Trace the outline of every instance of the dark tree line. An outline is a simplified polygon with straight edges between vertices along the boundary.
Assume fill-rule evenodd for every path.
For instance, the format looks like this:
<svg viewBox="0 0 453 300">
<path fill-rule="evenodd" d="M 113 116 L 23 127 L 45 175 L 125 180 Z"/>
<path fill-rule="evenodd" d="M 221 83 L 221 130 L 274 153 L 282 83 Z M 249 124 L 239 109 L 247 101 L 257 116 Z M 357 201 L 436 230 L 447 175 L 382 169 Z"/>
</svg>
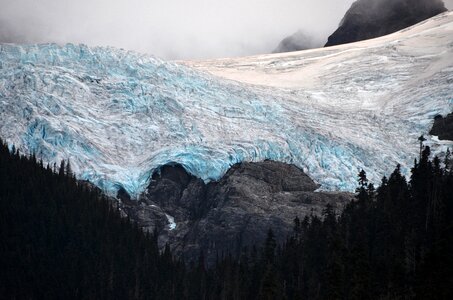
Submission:
<svg viewBox="0 0 453 300">
<path fill-rule="evenodd" d="M 122 218 L 118 209 L 96 189 L 85 183 L 77 182 L 71 173 L 70 164 L 63 162 L 59 168 L 48 166 L 44 167 L 42 162 L 36 160 L 35 156 L 27 157 L 14 150 L 11 154 L 6 145 L 0 141 L 0 299 L 181 299 L 184 291 L 182 287 L 185 267 L 183 263 L 175 261 L 168 251 L 159 254 L 155 235 L 144 232 L 126 218 Z"/>
<path fill-rule="evenodd" d="M 34 156 L 26 157 L 12 152 L 2 143 L 0 149 L 0 298 L 11 299 L 224 299 L 453 299 L 453 175 L 449 154 L 443 163 L 437 158 L 430 160 L 430 148 L 424 147 L 419 161 L 415 161 L 409 183 L 403 175 L 399 167 L 376 188 L 367 180 L 365 171 L 359 173 L 356 201 L 351 202 L 338 216 L 330 206 L 326 207 L 322 217 L 314 216 L 294 220 L 294 234 L 288 238 L 284 245 L 277 245 L 271 229 L 263 246 L 245 250 L 239 259 L 229 256 L 219 257 L 215 266 L 207 269 L 202 252 L 198 261 L 186 264 L 175 259 L 168 247 L 159 253 L 156 235 L 143 232 L 127 218 L 122 218 L 119 211 L 99 191 L 74 179 L 68 163 L 62 163 L 59 169 L 43 166 Z"/>
<path fill-rule="evenodd" d="M 424 147 L 419 161 L 415 161 L 409 183 L 401 173 L 400 166 L 387 178 L 383 178 L 377 190 L 367 179 L 364 170 L 359 173 L 356 201 L 351 202 L 338 217 L 332 207 L 327 206 L 322 217 L 314 216 L 294 221 L 294 235 L 288 238 L 284 245 L 277 247 L 271 231 L 258 259 L 256 254 L 246 255 L 239 261 L 224 260 L 215 268 L 207 272 L 206 278 L 216 278 L 219 293 L 210 299 L 421 299 L 453 299 L 453 176 L 449 152 L 443 165 L 437 157 L 430 161 L 430 148 Z"/>
</svg>

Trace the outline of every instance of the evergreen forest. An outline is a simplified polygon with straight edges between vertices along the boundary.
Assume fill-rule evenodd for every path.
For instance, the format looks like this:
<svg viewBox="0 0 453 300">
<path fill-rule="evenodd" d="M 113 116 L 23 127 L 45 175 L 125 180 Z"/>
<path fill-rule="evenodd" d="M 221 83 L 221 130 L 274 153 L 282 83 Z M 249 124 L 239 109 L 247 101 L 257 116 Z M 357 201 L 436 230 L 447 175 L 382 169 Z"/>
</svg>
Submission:
<svg viewBox="0 0 453 300">
<path fill-rule="evenodd" d="M 145 232 L 125 216 L 115 202 L 89 183 L 76 180 L 67 161 L 58 166 L 45 165 L 33 155 L 26 157 L 0 140 L 0 299 L 287 299 L 453 299 L 453 171 L 449 152 L 445 158 L 432 158 L 429 147 L 423 147 L 419 158 L 414 162 L 410 178 L 406 179 L 399 166 L 376 187 L 369 182 L 364 171 L 359 172 L 356 198 L 339 213 L 327 205 L 322 216 L 312 216 L 294 220 L 294 231 L 281 246 L 277 244 L 271 227 L 263 244 L 244 250 L 240 258 L 227 255 L 219 258 L 214 266 L 206 266 L 202 252 L 197 262 L 184 262 L 174 256 L 168 246 L 160 248 L 157 242 L 157 233 Z"/>
</svg>

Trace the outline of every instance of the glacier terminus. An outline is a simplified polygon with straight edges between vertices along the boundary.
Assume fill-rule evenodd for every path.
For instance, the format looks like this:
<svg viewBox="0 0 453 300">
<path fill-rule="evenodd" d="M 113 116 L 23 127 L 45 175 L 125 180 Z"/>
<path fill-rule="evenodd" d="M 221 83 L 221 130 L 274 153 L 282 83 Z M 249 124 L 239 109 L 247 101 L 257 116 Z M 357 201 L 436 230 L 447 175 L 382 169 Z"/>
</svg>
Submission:
<svg viewBox="0 0 453 300">
<path fill-rule="evenodd" d="M 55 164 L 68 159 L 77 178 L 90 181 L 113 196 L 122 187 L 135 198 L 147 188 L 152 174 L 166 164 L 180 164 L 190 173 L 206 181 L 218 180 L 234 164 L 244 161 L 274 160 L 294 164 L 302 169 L 325 190 L 354 191 L 358 170 L 363 168 L 376 184 L 384 174 L 389 174 L 398 162 L 405 173 L 418 155 L 418 137 L 429 132 L 435 116 L 453 112 L 453 12 L 435 17 L 405 30 L 377 39 L 333 47 L 288 53 L 203 61 L 167 62 L 147 55 L 113 48 L 50 44 L 30 45 L 0 44 L 0 137 L 25 153 L 34 153 L 46 163 Z M 434 152 L 440 154 L 453 144 L 448 141 L 440 141 L 435 137 L 426 136 Z"/>
</svg>

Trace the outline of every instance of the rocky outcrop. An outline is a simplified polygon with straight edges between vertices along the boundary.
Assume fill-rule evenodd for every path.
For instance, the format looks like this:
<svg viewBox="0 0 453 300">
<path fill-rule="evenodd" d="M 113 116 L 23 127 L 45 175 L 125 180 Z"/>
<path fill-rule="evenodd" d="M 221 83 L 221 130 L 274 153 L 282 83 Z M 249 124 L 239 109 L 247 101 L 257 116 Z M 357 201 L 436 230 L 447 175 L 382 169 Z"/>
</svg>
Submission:
<svg viewBox="0 0 453 300">
<path fill-rule="evenodd" d="M 453 141 L 453 113 L 446 115 L 446 117 L 438 116 L 434 119 L 434 123 L 430 133 L 432 135 L 439 136 L 437 137 L 441 140 L 449 140 Z"/>
<path fill-rule="evenodd" d="M 339 28 L 329 37 L 326 46 L 331 46 L 359 41 L 374 38 L 392 33 L 413 25 L 447 10 L 442 0 L 358 0 L 352 4 L 351 8 L 348 10 L 340 24 Z"/>
<path fill-rule="evenodd" d="M 159 234 L 159 241 L 162 246 L 168 243 L 174 252 L 182 256 L 187 261 L 196 259 L 202 249 L 208 264 L 214 263 L 217 256 L 229 253 L 237 256 L 246 247 L 262 243 L 269 228 L 273 230 L 280 243 L 292 232 L 294 218 L 298 217 L 302 219 L 307 215 L 313 214 L 320 215 L 325 207 L 329 203 L 339 210 L 352 198 L 351 194 L 315 192 L 318 187 L 303 171 L 292 165 L 269 161 L 257 163 L 243 163 L 233 166 L 220 181 L 206 184 L 199 179 L 187 173 L 180 165 L 164 166 L 154 175 L 147 191 L 136 203 L 122 203 L 122 209 L 145 229 L 149 231 L 157 230 Z"/>
<path fill-rule="evenodd" d="M 303 31 L 300 30 L 298 31 L 292 35 L 287 37 L 281 41 L 277 47 L 273 52 L 274 53 L 278 53 L 298 51 L 309 49 L 316 47 L 314 44 L 312 39 L 306 35 Z"/>
</svg>

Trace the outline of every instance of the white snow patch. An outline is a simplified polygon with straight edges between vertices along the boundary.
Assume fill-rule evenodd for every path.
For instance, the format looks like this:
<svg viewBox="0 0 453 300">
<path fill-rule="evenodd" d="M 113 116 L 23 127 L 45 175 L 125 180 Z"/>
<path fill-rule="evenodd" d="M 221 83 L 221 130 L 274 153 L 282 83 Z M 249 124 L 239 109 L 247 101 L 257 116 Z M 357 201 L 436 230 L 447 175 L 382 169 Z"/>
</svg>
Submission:
<svg viewBox="0 0 453 300">
<path fill-rule="evenodd" d="M 169 230 L 173 230 L 176 229 L 177 225 L 175 222 L 174 217 L 171 216 L 167 214 L 165 214 L 169 223 Z"/>
</svg>

